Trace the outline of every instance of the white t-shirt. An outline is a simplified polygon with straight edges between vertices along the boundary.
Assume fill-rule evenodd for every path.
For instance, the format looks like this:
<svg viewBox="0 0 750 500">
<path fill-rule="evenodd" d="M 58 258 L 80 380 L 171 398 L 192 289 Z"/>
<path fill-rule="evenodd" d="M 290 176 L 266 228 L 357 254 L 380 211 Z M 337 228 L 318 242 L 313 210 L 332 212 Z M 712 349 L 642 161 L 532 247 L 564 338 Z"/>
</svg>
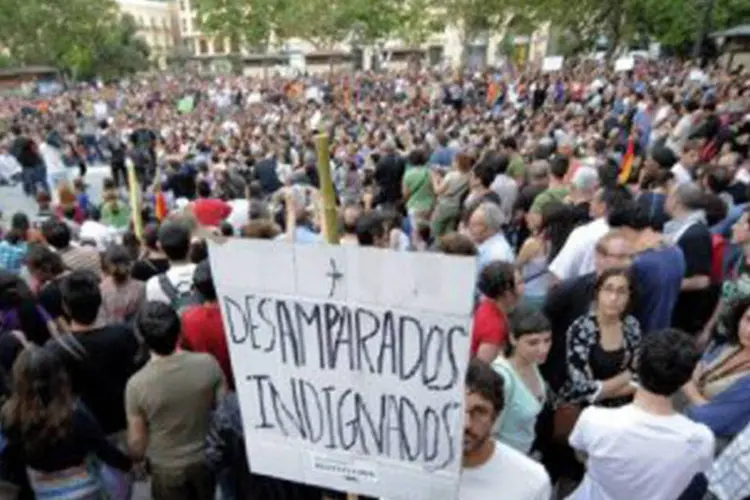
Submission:
<svg viewBox="0 0 750 500">
<path fill-rule="evenodd" d="M 189 262 L 188 264 L 172 265 L 165 273 L 167 277 L 180 294 L 189 292 L 192 287 L 193 283 L 193 277 L 196 265 Z M 147 301 L 158 301 L 170 304 L 170 299 L 165 293 L 159 282 L 160 274 L 150 278 L 146 284 L 146 297 Z"/>
<path fill-rule="evenodd" d="M 681 415 L 660 416 L 648 413 L 632 404 L 617 409 L 596 407 L 590 407 L 583 411 L 570 437 L 570 443 L 573 448 L 588 454 L 585 479 L 568 500 L 617 500 L 648 499 L 675 499 L 683 492 L 696 474 L 707 471 L 711 466 L 714 452 L 714 436 L 706 425 L 696 423 Z"/>
<path fill-rule="evenodd" d="M 595 271 L 595 248 L 598 241 L 610 231 L 606 218 L 599 218 L 572 231 L 559 253 L 549 266 L 549 271 L 559 279 L 564 280 L 585 275 Z"/>
<path fill-rule="evenodd" d="M 229 222 L 236 232 L 238 232 L 249 223 L 249 200 L 241 198 L 228 201 L 228 204 L 232 207 L 232 211 L 225 221 Z"/>
<path fill-rule="evenodd" d="M 85 220 L 80 228 L 79 239 L 93 241 L 96 245 L 97 250 L 102 251 L 106 250 L 106 247 L 116 239 L 117 232 L 114 228 L 93 220 Z"/>
<path fill-rule="evenodd" d="M 670 169 L 672 173 L 677 184 L 691 183 L 693 180 L 692 176 L 688 170 L 682 164 L 678 162 Z"/>
<path fill-rule="evenodd" d="M 496 440 L 494 453 L 490 459 L 482 466 L 471 468 L 464 468 L 461 475 L 459 493 L 459 500 L 496 500 L 500 499 L 517 500 L 549 500 L 552 494 L 550 480 L 543 466 L 516 450 Z"/>
</svg>

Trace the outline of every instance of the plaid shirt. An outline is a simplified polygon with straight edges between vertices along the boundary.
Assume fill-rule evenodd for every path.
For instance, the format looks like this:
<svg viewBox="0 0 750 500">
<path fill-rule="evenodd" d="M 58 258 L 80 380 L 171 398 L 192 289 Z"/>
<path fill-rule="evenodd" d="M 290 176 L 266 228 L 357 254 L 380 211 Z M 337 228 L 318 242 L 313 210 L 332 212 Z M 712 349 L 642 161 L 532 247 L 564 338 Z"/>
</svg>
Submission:
<svg viewBox="0 0 750 500">
<path fill-rule="evenodd" d="M 750 497 L 750 424 L 743 431 L 738 434 L 724 451 L 715 461 L 712 468 L 707 475 L 709 482 L 709 490 L 721 500 L 736 500 Z"/>
<path fill-rule="evenodd" d="M 0 268 L 16 273 L 20 271 L 24 263 L 28 247 L 26 242 L 20 242 L 17 244 L 12 244 L 6 240 L 0 241 Z"/>
</svg>

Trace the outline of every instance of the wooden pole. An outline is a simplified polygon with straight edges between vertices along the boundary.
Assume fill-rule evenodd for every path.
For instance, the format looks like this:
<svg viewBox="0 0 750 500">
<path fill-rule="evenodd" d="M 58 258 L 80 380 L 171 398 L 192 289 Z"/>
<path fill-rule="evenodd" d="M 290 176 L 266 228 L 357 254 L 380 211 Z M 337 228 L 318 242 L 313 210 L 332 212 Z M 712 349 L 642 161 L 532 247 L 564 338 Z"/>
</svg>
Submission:
<svg viewBox="0 0 750 500">
<path fill-rule="evenodd" d="M 337 219 L 336 200 L 335 192 L 332 179 L 329 156 L 328 137 L 326 133 L 321 133 L 316 136 L 315 140 L 317 153 L 317 168 L 319 179 L 322 204 L 323 228 L 324 236 L 327 243 L 332 244 L 338 244 L 339 240 Z"/>
<path fill-rule="evenodd" d="M 315 140 L 317 153 L 317 168 L 319 179 L 323 214 L 323 233 L 327 243 L 337 245 L 339 241 L 335 192 L 332 179 L 330 166 L 328 137 L 326 133 L 321 133 L 316 136 Z M 351 493 L 347 493 L 347 500 L 358 500 L 358 495 Z"/>
<path fill-rule="evenodd" d="M 126 163 L 127 178 L 129 187 L 129 196 L 132 222 L 133 222 L 133 231 L 141 242 L 143 238 L 143 229 L 141 209 L 142 207 L 142 197 L 141 188 L 138 181 L 133 161 L 127 158 Z"/>
</svg>

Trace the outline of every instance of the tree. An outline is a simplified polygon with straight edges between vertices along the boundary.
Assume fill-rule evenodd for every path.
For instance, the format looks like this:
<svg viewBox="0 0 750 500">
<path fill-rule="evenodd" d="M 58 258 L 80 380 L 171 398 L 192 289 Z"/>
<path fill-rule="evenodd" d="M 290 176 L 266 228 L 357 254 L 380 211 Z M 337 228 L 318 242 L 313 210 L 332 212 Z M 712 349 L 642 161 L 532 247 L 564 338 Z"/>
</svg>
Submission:
<svg viewBox="0 0 750 500">
<path fill-rule="evenodd" d="M 51 64 L 66 70 L 75 71 L 75 65 L 91 60 L 92 51 L 102 43 L 118 20 L 118 9 L 114 0 L 68 0 L 64 2 L 53 0 L 36 0 L 32 2 L 19 2 L 15 0 L 0 0 L 0 44 L 7 49 L 13 58 L 22 64 Z"/>
<path fill-rule="evenodd" d="M 538 21 L 549 21 L 562 36 L 571 41 L 570 45 L 573 51 L 593 48 L 594 42 L 601 34 L 607 37 L 610 56 L 622 45 L 631 43 L 636 39 L 658 41 L 664 46 L 676 49 L 678 53 L 685 53 L 685 46 L 689 50 L 699 30 L 707 0 L 621 0 L 614 2 L 607 0 L 580 0 L 573 2 L 566 0 L 530 0 L 526 7 Z M 712 0 L 714 4 L 712 23 L 713 29 L 723 29 L 750 21 L 750 3 L 745 0 Z"/>
<path fill-rule="evenodd" d="M 201 29 L 211 35 L 240 40 L 247 46 L 256 48 L 263 52 L 268 49 L 273 37 L 285 34 L 288 27 L 287 21 L 292 4 L 290 0 L 197 0 L 196 5 L 201 21 Z"/>
<path fill-rule="evenodd" d="M 68 0 L 64 2 L 53 0 L 36 0 L 32 2 L 19 2 L 15 0 L 0 0 L 0 44 L 8 50 L 12 59 L 19 64 L 39 64 L 52 65 L 66 72 L 75 79 L 80 77 L 91 78 L 99 75 L 105 78 L 112 78 L 148 68 L 149 48 L 143 40 L 137 37 L 137 26 L 132 16 L 121 16 L 114 0 Z"/>
<path fill-rule="evenodd" d="M 89 77 L 98 76 L 105 80 L 109 80 L 148 69 L 149 65 L 150 49 L 147 43 L 137 35 L 137 27 L 135 19 L 130 14 L 125 14 L 105 38 L 102 44 L 95 48 L 93 52 L 90 65 L 83 67 L 84 76 Z"/>
</svg>

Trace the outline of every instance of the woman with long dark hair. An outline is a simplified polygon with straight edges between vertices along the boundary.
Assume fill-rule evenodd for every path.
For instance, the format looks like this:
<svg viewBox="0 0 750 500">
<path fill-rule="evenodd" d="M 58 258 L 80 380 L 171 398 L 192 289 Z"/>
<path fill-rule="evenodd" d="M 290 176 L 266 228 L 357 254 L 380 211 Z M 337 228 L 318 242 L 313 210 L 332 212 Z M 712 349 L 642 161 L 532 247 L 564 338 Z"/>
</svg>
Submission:
<svg viewBox="0 0 750 500">
<path fill-rule="evenodd" d="M 48 313 L 38 304 L 27 284 L 18 275 L 0 269 L 0 367 L 6 374 L 11 372 L 14 361 L 23 348 L 24 343 L 30 342 L 37 345 L 44 345 L 56 332 L 56 328 Z"/>
<path fill-rule="evenodd" d="M 29 345 L 18 357 L 13 369 L 11 395 L 2 407 L 2 431 L 7 440 L 7 453 L 26 466 L 29 482 L 36 497 L 51 500 L 98 500 L 103 493 L 98 478 L 96 465 L 87 459 L 93 456 L 110 466 L 123 471 L 129 471 L 132 466 L 131 460 L 108 441 L 95 419 L 74 399 L 68 376 L 59 358 L 49 351 L 38 347 Z"/>
</svg>

